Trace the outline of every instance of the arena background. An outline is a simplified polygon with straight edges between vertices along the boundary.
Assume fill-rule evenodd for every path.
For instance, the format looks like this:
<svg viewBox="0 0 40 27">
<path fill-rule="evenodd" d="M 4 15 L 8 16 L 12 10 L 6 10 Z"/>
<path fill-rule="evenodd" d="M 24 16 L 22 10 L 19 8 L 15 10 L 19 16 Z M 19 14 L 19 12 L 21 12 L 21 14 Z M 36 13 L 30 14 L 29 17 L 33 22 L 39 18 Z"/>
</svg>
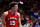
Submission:
<svg viewBox="0 0 40 27">
<path fill-rule="evenodd" d="M 29 26 L 31 27 L 32 25 L 33 27 L 37 27 L 38 24 L 38 27 L 40 27 L 40 0 L 0 0 L 0 27 L 1 27 L 1 21 L 3 21 L 1 20 L 2 19 L 1 16 L 2 16 L 3 12 L 10 10 L 10 8 L 9 8 L 9 3 L 11 3 L 11 2 L 18 2 L 18 5 L 19 5 L 18 11 L 21 14 L 21 23 L 23 27 L 29 27 Z M 26 24 L 29 24 L 29 25 L 26 25 Z M 25 26 L 26 25 L 26 26 Z"/>
</svg>

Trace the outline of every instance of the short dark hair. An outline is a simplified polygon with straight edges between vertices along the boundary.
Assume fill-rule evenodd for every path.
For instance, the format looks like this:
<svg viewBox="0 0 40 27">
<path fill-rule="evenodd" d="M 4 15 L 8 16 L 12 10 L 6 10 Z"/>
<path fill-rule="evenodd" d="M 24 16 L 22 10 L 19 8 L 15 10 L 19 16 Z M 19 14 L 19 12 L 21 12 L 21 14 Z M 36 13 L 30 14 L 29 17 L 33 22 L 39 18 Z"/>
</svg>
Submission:
<svg viewBox="0 0 40 27">
<path fill-rule="evenodd" d="M 16 2 L 12 2 L 9 4 L 10 8 L 10 9 L 16 5 L 18 5 L 18 3 Z"/>
</svg>

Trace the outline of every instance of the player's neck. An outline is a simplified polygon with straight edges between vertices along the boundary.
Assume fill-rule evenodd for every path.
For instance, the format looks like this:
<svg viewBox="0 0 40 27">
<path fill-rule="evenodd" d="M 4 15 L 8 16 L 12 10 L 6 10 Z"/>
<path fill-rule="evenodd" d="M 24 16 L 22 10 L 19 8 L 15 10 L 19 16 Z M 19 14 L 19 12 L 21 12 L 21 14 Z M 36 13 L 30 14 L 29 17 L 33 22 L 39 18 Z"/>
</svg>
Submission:
<svg viewBox="0 0 40 27">
<path fill-rule="evenodd" d="M 14 14 L 15 12 L 11 10 L 11 13 Z"/>
</svg>

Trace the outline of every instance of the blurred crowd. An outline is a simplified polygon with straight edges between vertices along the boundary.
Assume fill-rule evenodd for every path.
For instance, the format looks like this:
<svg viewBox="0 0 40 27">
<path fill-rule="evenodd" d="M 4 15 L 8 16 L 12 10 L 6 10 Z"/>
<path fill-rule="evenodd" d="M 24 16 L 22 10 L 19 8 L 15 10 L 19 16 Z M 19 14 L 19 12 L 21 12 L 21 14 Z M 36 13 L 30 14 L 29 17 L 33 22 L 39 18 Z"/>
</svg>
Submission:
<svg viewBox="0 0 40 27">
<path fill-rule="evenodd" d="M 21 21 L 22 27 L 40 27 L 40 3 L 39 5 L 40 2 L 35 0 L 14 0 L 14 1 L 18 2 L 19 7 L 18 10 L 18 11 L 21 15 Z M 0 15 L 0 23 L 1 21 L 1 17 L 3 13 L 4 12 L 10 10 L 10 9 L 8 4 L 13 1 L 13 0 L 9 0 L 2 3 L 5 3 L 1 6 L 0 11 L 1 12 Z"/>
</svg>

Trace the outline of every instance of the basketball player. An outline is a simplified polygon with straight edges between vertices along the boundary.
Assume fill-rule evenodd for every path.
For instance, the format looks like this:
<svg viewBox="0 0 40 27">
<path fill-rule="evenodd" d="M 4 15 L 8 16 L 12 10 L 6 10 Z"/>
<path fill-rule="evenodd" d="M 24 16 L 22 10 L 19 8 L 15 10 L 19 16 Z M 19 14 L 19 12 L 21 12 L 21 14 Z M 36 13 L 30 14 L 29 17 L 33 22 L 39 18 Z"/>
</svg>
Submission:
<svg viewBox="0 0 40 27">
<path fill-rule="evenodd" d="M 2 16 L 2 27 L 6 27 L 4 26 L 9 27 L 18 27 L 17 24 L 19 24 L 19 27 L 21 27 L 21 22 L 20 17 L 20 13 L 17 13 L 18 7 L 18 6 L 17 2 L 13 2 L 9 4 L 10 6 L 10 8 L 11 10 L 4 12 Z"/>
</svg>

